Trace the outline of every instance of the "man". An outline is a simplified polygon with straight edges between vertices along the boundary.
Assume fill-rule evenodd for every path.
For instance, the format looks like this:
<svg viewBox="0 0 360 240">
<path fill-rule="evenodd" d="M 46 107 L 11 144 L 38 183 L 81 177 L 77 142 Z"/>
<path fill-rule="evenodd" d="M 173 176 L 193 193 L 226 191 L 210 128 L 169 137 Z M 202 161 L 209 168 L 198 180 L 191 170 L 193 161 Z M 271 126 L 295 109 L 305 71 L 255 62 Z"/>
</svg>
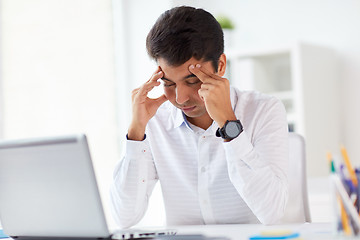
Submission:
<svg viewBox="0 0 360 240">
<path fill-rule="evenodd" d="M 133 226 L 141 220 L 147 208 L 148 200 L 156 182 L 160 181 L 162 189 L 168 225 L 247 223 L 259 223 L 270 224 L 279 220 L 283 215 L 287 200 L 287 159 L 288 155 L 286 114 L 283 106 L 278 99 L 255 92 L 242 92 L 230 86 L 228 79 L 223 78 L 226 67 L 226 57 L 224 53 L 223 33 L 221 27 L 211 14 L 203 10 L 190 7 L 178 7 L 167 11 L 161 15 L 149 33 L 147 39 L 147 49 L 150 56 L 157 61 L 158 68 L 148 81 L 132 92 L 132 119 L 128 132 L 124 156 L 114 171 L 114 182 L 111 189 L 112 204 L 115 218 L 122 228 Z M 160 85 L 160 78 L 164 83 L 164 95 L 156 99 L 147 98 L 148 92 Z"/>
</svg>

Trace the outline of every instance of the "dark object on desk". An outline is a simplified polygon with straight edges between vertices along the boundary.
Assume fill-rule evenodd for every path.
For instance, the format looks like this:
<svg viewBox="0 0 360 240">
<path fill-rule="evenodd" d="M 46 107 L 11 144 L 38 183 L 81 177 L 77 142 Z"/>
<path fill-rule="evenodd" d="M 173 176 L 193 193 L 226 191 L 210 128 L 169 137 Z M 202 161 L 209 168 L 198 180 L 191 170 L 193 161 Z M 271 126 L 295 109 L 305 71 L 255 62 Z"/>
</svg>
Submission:
<svg viewBox="0 0 360 240">
<path fill-rule="evenodd" d="M 208 237 L 204 235 L 198 234 L 200 235 L 182 235 L 164 236 L 154 238 L 154 240 L 229 240 L 229 238 L 225 237 Z"/>
</svg>

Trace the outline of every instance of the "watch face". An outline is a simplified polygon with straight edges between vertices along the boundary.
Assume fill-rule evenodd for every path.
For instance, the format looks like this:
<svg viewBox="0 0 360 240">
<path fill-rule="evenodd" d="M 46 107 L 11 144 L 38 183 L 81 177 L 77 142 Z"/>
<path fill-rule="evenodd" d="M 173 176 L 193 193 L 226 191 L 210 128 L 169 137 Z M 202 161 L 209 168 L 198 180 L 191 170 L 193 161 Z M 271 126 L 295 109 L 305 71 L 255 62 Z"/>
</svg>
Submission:
<svg viewBox="0 0 360 240">
<path fill-rule="evenodd" d="M 228 124 L 227 124 L 225 129 L 226 135 L 227 135 L 232 138 L 233 138 L 237 137 L 240 133 L 240 129 L 237 123 L 235 122 L 228 122 Z"/>
</svg>

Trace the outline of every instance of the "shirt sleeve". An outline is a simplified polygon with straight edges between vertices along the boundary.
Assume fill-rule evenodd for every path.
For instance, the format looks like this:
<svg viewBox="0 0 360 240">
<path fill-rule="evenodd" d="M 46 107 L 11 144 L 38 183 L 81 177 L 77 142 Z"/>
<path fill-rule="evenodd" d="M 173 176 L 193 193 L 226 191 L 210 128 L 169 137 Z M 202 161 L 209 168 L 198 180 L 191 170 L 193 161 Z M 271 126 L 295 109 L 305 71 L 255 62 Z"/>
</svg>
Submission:
<svg viewBox="0 0 360 240">
<path fill-rule="evenodd" d="M 125 149 L 121 161 L 116 165 L 113 176 L 113 182 L 110 188 L 110 197 L 113 215 L 116 222 L 121 228 L 127 228 L 136 224 L 141 220 L 145 213 L 148 205 L 149 198 L 158 179 L 155 167 L 149 145 L 147 139 L 140 141 L 126 140 Z"/>
<path fill-rule="evenodd" d="M 246 126 L 244 126 L 244 131 L 236 138 L 229 142 L 224 142 L 230 180 L 249 207 L 262 224 L 270 224 L 275 223 L 283 216 L 288 198 L 288 184 L 287 179 L 288 157 L 288 134 L 286 117 L 286 113 L 284 107 L 280 101 L 274 98 L 269 101 L 261 111 L 260 117 L 255 120 L 256 127 L 252 128 L 252 132 L 247 132 Z"/>
</svg>

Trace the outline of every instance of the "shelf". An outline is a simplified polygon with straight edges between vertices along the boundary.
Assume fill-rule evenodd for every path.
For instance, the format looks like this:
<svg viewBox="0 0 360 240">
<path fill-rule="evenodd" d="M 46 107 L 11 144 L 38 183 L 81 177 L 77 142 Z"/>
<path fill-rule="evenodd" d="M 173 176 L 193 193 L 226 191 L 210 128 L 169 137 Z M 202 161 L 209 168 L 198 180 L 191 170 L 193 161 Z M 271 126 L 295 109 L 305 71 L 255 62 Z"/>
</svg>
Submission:
<svg viewBox="0 0 360 240">
<path fill-rule="evenodd" d="M 280 100 L 293 100 L 294 96 L 294 95 L 293 91 L 279 91 L 277 92 L 268 92 L 267 94 L 274 96 Z"/>
<path fill-rule="evenodd" d="M 292 76 L 291 59 L 289 53 L 281 53 L 283 54 L 271 56 L 267 55 L 266 56 L 246 57 L 242 56 L 241 58 L 235 59 L 229 61 L 230 75 L 232 79 L 238 87 L 244 90 L 257 90 L 261 92 L 267 93 L 287 91 L 291 91 L 293 87 L 292 84 Z"/>
<path fill-rule="evenodd" d="M 276 46 L 272 47 L 254 48 L 250 49 L 242 50 L 231 48 L 226 50 L 226 55 L 228 59 L 240 59 L 244 58 L 271 57 L 278 55 L 288 54 L 291 51 L 292 47 L 290 46 Z"/>
</svg>

